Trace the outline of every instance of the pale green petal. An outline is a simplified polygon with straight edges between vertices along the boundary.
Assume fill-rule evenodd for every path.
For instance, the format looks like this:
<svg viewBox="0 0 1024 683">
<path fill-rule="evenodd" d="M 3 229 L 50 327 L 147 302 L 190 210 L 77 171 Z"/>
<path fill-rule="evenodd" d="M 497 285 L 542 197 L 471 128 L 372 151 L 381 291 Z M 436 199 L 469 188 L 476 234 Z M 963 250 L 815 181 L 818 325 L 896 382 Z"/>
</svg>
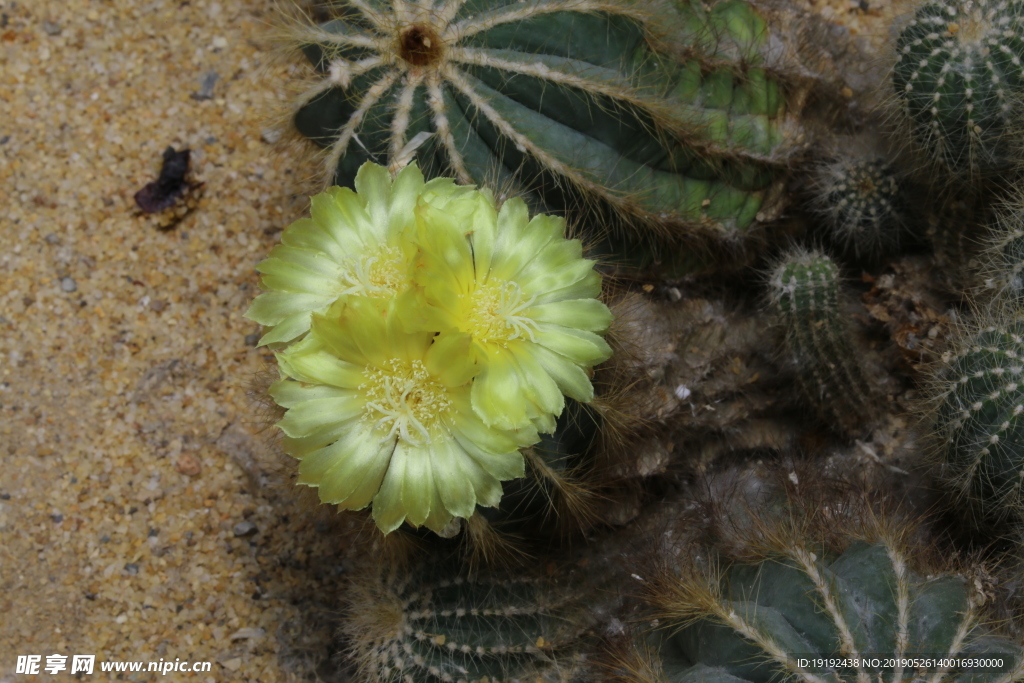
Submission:
<svg viewBox="0 0 1024 683">
<path fill-rule="evenodd" d="M 290 316 L 268 330 L 260 339 L 257 345 L 259 347 L 277 343 L 284 343 L 292 341 L 309 330 L 312 314 L 306 310 Z"/>
<path fill-rule="evenodd" d="M 398 528 L 406 520 L 406 512 L 402 497 L 402 491 L 406 474 L 406 468 L 409 460 L 407 449 L 403 447 L 396 447 L 380 488 L 372 502 L 372 515 L 378 528 L 386 534 Z"/>
<path fill-rule="evenodd" d="M 425 356 L 424 363 L 429 372 L 436 377 L 444 385 L 451 388 L 462 387 L 480 372 L 480 367 L 473 363 L 471 352 L 471 338 L 465 334 L 452 332 L 439 334 L 433 341 Z"/>
<path fill-rule="evenodd" d="M 481 373 L 474 379 L 471 392 L 472 409 L 486 425 L 504 430 L 515 429 L 528 424 L 532 415 L 527 399 L 527 388 L 523 386 L 516 364 L 507 350 L 500 349 L 495 353 L 490 353 Z"/>
<path fill-rule="evenodd" d="M 367 161 L 359 169 L 354 180 L 355 191 L 365 208 L 366 213 L 373 228 L 373 234 L 383 241 L 388 220 L 391 192 L 391 176 L 385 167 Z"/>
<path fill-rule="evenodd" d="M 538 305 L 560 301 L 599 297 L 601 290 L 601 275 L 591 268 L 583 277 L 561 288 L 540 292 L 535 291 L 531 292 L 531 296 L 537 296 L 536 303 Z"/>
<path fill-rule="evenodd" d="M 473 232 L 471 237 L 475 269 L 478 279 L 483 280 L 491 267 L 499 226 L 503 220 L 502 215 L 507 220 L 521 208 L 525 211 L 525 204 L 520 198 L 511 198 L 504 204 L 499 212 L 480 215 L 473 227 Z"/>
<path fill-rule="evenodd" d="M 283 245 L 298 250 L 304 250 L 308 253 L 323 253 L 336 263 L 341 263 L 346 257 L 348 253 L 331 234 L 315 221 L 310 218 L 301 218 L 291 224 L 282 232 L 281 239 Z"/>
<path fill-rule="evenodd" d="M 296 438 L 285 436 L 281 437 L 281 444 L 284 451 L 297 459 L 302 460 L 311 453 L 337 441 L 357 426 L 352 420 L 325 425 L 305 436 Z"/>
<path fill-rule="evenodd" d="M 508 349 L 517 364 L 521 379 L 521 384 L 524 388 L 527 395 L 536 408 L 531 417 L 538 413 L 545 414 L 560 415 L 564 405 L 564 398 L 556 383 L 544 370 L 542 366 L 534 359 L 531 352 L 538 345 L 528 342 L 510 342 Z"/>
<path fill-rule="evenodd" d="M 301 382 L 290 380 L 280 380 L 271 385 L 268 392 L 277 404 L 285 408 L 290 408 L 302 402 L 316 399 L 331 398 L 343 398 L 351 395 L 350 391 L 333 387 L 305 384 Z"/>
<path fill-rule="evenodd" d="M 303 293 L 295 293 L 271 291 L 258 295 L 245 313 L 245 317 L 258 323 L 267 326 L 275 325 L 298 312 L 306 312 L 320 310 L 330 305 L 337 297 Z"/>
<path fill-rule="evenodd" d="M 390 442 L 380 443 L 375 433 L 368 429 L 354 429 L 348 436 L 303 461 L 300 465 L 300 474 L 303 473 L 303 466 L 321 453 L 330 452 L 334 464 L 321 473 L 319 480 L 319 494 L 322 502 L 338 504 L 345 509 L 360 509 L 368 505 L 379 489 L 380 484 L 389 465 L 394 444 Z M 310 483 L 300 478 L 299 483 Z M 312 476 L 312 465 L 308 476 Z"/>
<path fill-rule="evenodd" d="M 504 280 L 516 280 L 520 269 L 534 261 L 545 247 L 552 241 L 561 237 L 564 230 L 564 221 L 551 216 L 537 215 L 524 226 L 509 223 L 500 225 L 489 277 Z"/>
<path fill-rule="evenodd" d="M 366 381 L 365 367 L 346 362 L 327 352 L 322 350 L 311 353 L 307 352 L 294 352 L 294 346 L 278 354 L 278 363 L 287 375 L 303 382 L 329 385 L 346 389 L 354 389 Z"/>
<path fill-rule="evenodd" d="M 276 424 L 285 434 L 291 437 L 301 437 L 309 434 L 322 425 L 349 420 L 361 414 L 365 406 L 365 399 L 361 394 L 351 391 L 349 396 L 318 399 L 311 400 L 300 403 L 289 409 L 284 418 Z"/>
<path fill-rule="evenodd" d="M 256 270 L 262 273 L 261 284 L 267 290 L 320 294 L 324 295 L 333 294 L 341 289 L 340 280 L 341 266 L 322 255 L 314 255 L 316 259 L 294 258 L 295 253 L 284 256 L 272 255 L 258 264 Z"/>
<path fill-rule="evenodd" d="M 525 316 L 537 322 L 544 322 L 597 333 L 606 332 L 613 319 L 613 315 L 605 304 L 593 298 L 587 298 L 536 305 L 524 312 Z"/>
<path fill-rule="evenodd" d="M 455 436 L 467 439 L 476 444 L 480 450 L 492 453 L 503 453 L 535 444 L 539 438 L 530 424 L 516 430 L 502 430 L 487 426 L 472 408 L 465 392 L 451 394 L 453 409 L 451 413 L 451 431 Z"/>
<path fill-rule="evenodd" d="M 593 270 L 593 262 L 583 259 L 565 263 L 555 262 L 548 262 L 547 270 L 536 270 L 530 277 L 519 280 L 520 286 L 527 295 L 537 295 L 545 300 L 538 303 L 546 303 L 553 300 L 543 296 L 554 291 L 568 288 L 578 282 L 587 280 L 589 275 Z M 597 290 L 589 294 L 578 298 L 594 298 L 600 294 L 599 283 Z"/>
<path fill-rule="evenodd" d="M 522 455 L 518 450 L 502 453 L 494 453 L 483 451 L 473 442 L 459 434 L 455 434 L 456 440 L 462 448 L 480 467 L 497 480 L 504 481 L 519 478 L 525 476 L 525 461 Z"/>
<path fill-rule="evenodd" d="M 256 266 L 256 270 L 262 273 L 272 272 L 267 266 L 278 261 L 290 264 L 294 267 L 319 274 L 325 278 L 331 278 L 336 276 L 340 268 L 339 261 L 320 251 L 283 245 L 279 245 L 273 249 L 265 260 Z"/>
<path fill-rule="evenodd" d="M 583 366 L 591 366 L 606 360 L 611 356 L 612 352 L 606 341 L 594 333 L 576 330 L 546 323 L 542 323 L 537 325 L 534 335 L 537 343 L 553 351 L 562 355 Z"/>
<path fill-rule="evenodd" d="M 312 334 L 324 344 L 325 348 L 342 360 L 359 365 L 379 365 L 389 357 L 381 340 L 387 340 L 385 322 L 377 304 L 370 300 L 359 297 L 352 297 L 340 302 L 329 310 L 326 315 L 314 315 L 311 325 Z"/>
<path fill-rule="evenodd" d="M 584 370 L 567 358 L 551 351 L 539 345 L 535 345 L 532 350 L 533 355 L 544 369 L 556 383 L 562 392 L 567 396 L 583 403 L 589 403 L 594 398 L 594 389 L 590 378 Z"/>
<path fill-rule="evenodd" d="M 388 209 L 389 231 L 396 234 L 411 228 L 415 223 L 414 209 L 425 184 L 423 175 L 416 164 L 410 164 L 401 170 L 395 179 L 391 192 L 390 203 Z"/>
<path fill-rule="evenodd" d="M 461 460 L 468 459 L 461 449 L 446 439 L 435 439 L 430 448 L 430 457 L 433 479 L 445 508 L 451 513 L 459 517 L 468 518 L 473 514 L 476 504 L 476 495 L 473 483 L 464 470 Z"/>
<path fill-rule="evenodd" d="M 406 466 L 402 489 L 402 502 L 405 508 L 407 521 L 415 527 L 423 525 L 430 513 L 436 496 L 437 503 L 441 504 L 433 479 L 429 451 L 425 448 L 414 446 L 399 440 L 396 450 L 406 449 Z"/>
<path fill-rule="evenodd" d="M 531 421 L 537 432 L 543 434 L 553 434 L 557 428 L 557 423 L 556 416 L 550 413 L 546 413 L 537 416 Z"/>
<path fill-rule="evenodd" d="M 429 259 L 426 266 L 432 270 L 438 269 L 439 273 L 446 273 L 455 278 L 460 289 L 464 290 L 473 279 L 472 255 L 469 244 L 464 235 L 466 228 L 451 212 L 436 208 L 424 202 L 420 202 L 416 208 L 417 223 L 416 240 Z"/>
<path fill-rule="evenodd" d="M 466 479 L 472 485 L 477 505 L 489 507 L 498 507 L 503 494 L 501 483 L 496 477 L 482 467 L 475 457 L 468 453 L 457 441 L 451 445 L 459 461 L 460 467 Z M 511 454 L 510 461 L 514 462 L 514 458 L 518 457 L 521 462 L 524 458 L 516 451 Z M 502 454 L 493 459 L 500 460 L 506 454 Z"/>
<path fill-rule="evenodd" d="M 352 191 L 347 188 L 332 187 L 326 192 L 312 197 L 310 211 L 312 219 L 335 241 L 344 253 L 359 253 L 374 236 L 373 228 L 359 200 Z"/>
</svg>

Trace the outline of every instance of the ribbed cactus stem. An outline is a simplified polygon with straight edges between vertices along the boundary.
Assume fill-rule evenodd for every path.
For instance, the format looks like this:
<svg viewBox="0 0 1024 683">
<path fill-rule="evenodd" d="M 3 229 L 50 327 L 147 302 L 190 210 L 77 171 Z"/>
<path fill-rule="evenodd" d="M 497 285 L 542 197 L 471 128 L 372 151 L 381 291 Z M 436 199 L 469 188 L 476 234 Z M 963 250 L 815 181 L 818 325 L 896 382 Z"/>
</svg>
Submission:
<svg viewBox="0 0 1024 683">
<path fill-rule="evenodd" d="M 986 328 L 972 337 L 961 351 L 954 355 L 941 379 L 942 394 L 937 416 L 936 428 L 943 441 L 942 454 L 942 475 L 963 496 L 980 507 L 985 514 L 1000 517 L 1021 512 L 1024 501 L 1021 490 L 1024 479 L 1024 347 L 1024 323 L 1015 322 L 1006 326 Z"/>
<path fill-rule="evenodd" d="M 366 681 L 416 683 L 495 683 L 521 681 L 555 682 L 567 681 L 573 668 L 572 657 L 564 661 L 562 649 L 581 628 L 566 616 L 576 596 L 541 579 L 506 577 L 485 577 L 463 574 L 441 579 L 441 568 L 423 566 L 400 577 L 376 578 L 357 584 L 348 619 L 343 628 L 353 641 L 353 655 Z"/>
<path fill-rule="evenodd" d="M 892 73 L 894 94 L 917 140 L 932 158 L 951 170 L 973 174 L 1005 166 L 1009 162 L 1013 147 L 1007 140 L 1014 102 L 1024 84 L 1024 17 L 1020 0 L 937 0 L 921 5 L 901 31 L 896 42 L 896 63 Z"/>
<path fill-rule="evenodd" d="M 722 573 L 694 579 L 692 567 L 676 576 L 659 579 L 651 594 L 658 613 L 667 622 L 661 649 L 666 679 L 677 683 L 763 681 L 777 678 L 805 683 L 899 681 L 912 670 L 900 659 L 930 657 L 932 663 L 911 667 L 921 680 L 939 680 L 946 669 L 938 662 L 942 658 L 998 656 L 1003 666 L 985 671 L 986 680 L 1020 677 L 1021 645 L 991 632 L 981 621 L 980 603 L 966 578 L 951 572 L 933 573 L 926 578 L 907 567 L 907 550 L 897 538 L 884 538 L 871 542 L 853 540 L 841 554 L 831 553 L 809 540 L 790 539 L 758 563 L 736 565 Z M 817 658 L 832 659 L 836 664 L 818 664 Z M 956 671 L 951 681 L 969 680 Z"/>
<path fill-rule="evenodd" d="M 872 393 L 860 360 L 850 340 L 850 331 L 840 307 L 840 274 L 833 260 L 819 252 L 798 251 L 789 254 L 776 267 L 770 278 L 771 295 L 774 307 L 786 330 L 787 355 L 794 366 L 798 382 L 809 404 L 815 408 L 821 419 L 840 432 L 852 432 L 872 414 Z"/>
<path fill-rule="evenodd" d="M 787 149 L 785 96 L 767 56 L 768 28 L 756 6 L 743 1 L 657 3 L 609 2 L 594 0 L 543 0 L 515 3 L 497 0 L 475 2 L 398 0 L 379 7 L 354 0 L 337 3 L 338 18 L 321 25 L 298 27 L 294 36 L 316 69 L 311 85 L 296 102 L 295 123 L 300 132 L 326 148 L 324 174 L 345 186 L 363 161 L 374 157 L 396 168 L 415 158 L 428 175 L 454 175 L 463 183 L 504 187 L 519 185 L 538 192 L 551 208 L 597 203 L 630 224 L 648 228 L 646 239 L 679 231 L 726 235 L 746 230 L 770 209 L 778 195 Z M 667 45 L 677 39 L 688 56 L 682 63 Z"/>
</svg>

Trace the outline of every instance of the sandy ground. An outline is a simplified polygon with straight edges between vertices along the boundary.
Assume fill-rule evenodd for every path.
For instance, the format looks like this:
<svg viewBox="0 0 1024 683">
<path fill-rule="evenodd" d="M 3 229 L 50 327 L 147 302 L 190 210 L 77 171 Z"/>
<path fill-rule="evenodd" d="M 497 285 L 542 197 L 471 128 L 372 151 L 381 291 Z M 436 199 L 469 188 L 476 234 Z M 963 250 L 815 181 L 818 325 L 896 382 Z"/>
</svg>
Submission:
<svg viewBox="0 0 1024 683">
<path fill-rule="evenodd" d="M 96 668 L 109 661 L 211 661 L 210 673 L 163 677 L 150 673 L 120 675 L 123 680 L 281 681 L 306 679 L 333 647 L 330 641 L 345 557 L 331 512 L 302 506 L 289 491 L 290 470 L 275 453 L 245 388 L 269 357 L 254 346 L 258 328 L 241 317 L 257 289 L 254 267 L 307 204 L 287 158 L 275 153 L 266 115 L 287 75 L 283 67 L 267 70 L 271 49 L 265 25 L 272 17 L 270 0 L 2 0 L 0 9 L 0 285 L 0 683 L 36 679 L 15 674 L 18 655 L 66 655 L 68 669 L 53 678 L 68 681 L 71 655 L 96 654 Z M 162 231 L 136 209 L 132 195 L 158 174 L 166 146 L 192 149 L 193 164 L 205 186 L 192 212 L 173 229 Z M 877 34 L 879 8 L 837 1 L 813 7 L 856 32 Z"/>
</svg>

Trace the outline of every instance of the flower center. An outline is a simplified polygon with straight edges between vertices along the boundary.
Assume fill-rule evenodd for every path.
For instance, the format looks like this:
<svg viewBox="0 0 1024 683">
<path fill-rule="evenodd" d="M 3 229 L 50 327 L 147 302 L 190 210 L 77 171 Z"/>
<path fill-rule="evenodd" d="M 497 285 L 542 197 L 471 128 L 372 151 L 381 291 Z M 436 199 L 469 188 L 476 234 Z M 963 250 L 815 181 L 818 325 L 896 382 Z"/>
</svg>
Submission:
<svg viewBox="0 0 1024 683">
<path fill-rule="evenodd" d="M 362 419 L 376 419 L 375 430 L 388 429 L 387 433 L 379 442 L 384 443 L 398 437 L 413 446 L 421 446 L 430 442 L 440 417 L 452 404 L 445 387 L 428 372 L 421 360 L 406 361 L 399 359 L 393 359 L 384 363 L 384 368 L 367 371 L 365 382 L 358 387 L 366 395 L 366 407 Z"/>
<path fill-rule="evenodd" d="M 383 246 L 374 254 L 364 255 L 356 259 L 350 259 L 341 277 L 342 290 L 341 295 L 359 295 L 377 298 L 390 297 L 400 292 L 408 283 L 407 270 L 400 250 L 392 247 Z"/>
<path fill-rule="evenodd" d="M 402 30 L 399 36 L 399 54 L 401 58 L 413 66 L 420 67 L 437 63 L 441 60 L 442 52 L 441 40 L 433 29 L 429 25 L 415 24 Z"/>
<path fill-rule="evenodd" d="M 509 341 L 521 338 L 528 338 L 534 340 L 533 328 L 535 324 L 532 319 L 521 314 L 535 303 L 536 296 L 525 299 L 519 286 L 513 282 L 506 282 L 501 285 L 487 284 L 480 286 L 470 296 L 469 305 L 471 312 L 468 318 L 468 329 L 464 330 L 473 336 L 477 341 L 498 343 L 504 345 Z"/>
</svg>

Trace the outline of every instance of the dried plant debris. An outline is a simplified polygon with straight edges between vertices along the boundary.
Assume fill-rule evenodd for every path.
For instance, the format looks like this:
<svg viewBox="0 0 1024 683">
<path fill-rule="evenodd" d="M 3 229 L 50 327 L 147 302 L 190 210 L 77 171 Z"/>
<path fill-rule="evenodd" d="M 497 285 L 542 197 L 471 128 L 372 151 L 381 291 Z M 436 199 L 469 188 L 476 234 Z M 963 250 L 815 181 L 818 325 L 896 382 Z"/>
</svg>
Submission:
<svg viewBox="0 0 1024 683">
<path fill-rule="evenodd" d="M 158 229 L 169 229 L 174 227 L 196 208 L 204 183 L 190 180 L 190 149 L 176 151 L 172 146 L 168 146 L 163 153 L 163 164 L 158 179 L 146 185 L 134 195 L 135 202 L 144 213 L 154 215 Z"/>
</svg>

